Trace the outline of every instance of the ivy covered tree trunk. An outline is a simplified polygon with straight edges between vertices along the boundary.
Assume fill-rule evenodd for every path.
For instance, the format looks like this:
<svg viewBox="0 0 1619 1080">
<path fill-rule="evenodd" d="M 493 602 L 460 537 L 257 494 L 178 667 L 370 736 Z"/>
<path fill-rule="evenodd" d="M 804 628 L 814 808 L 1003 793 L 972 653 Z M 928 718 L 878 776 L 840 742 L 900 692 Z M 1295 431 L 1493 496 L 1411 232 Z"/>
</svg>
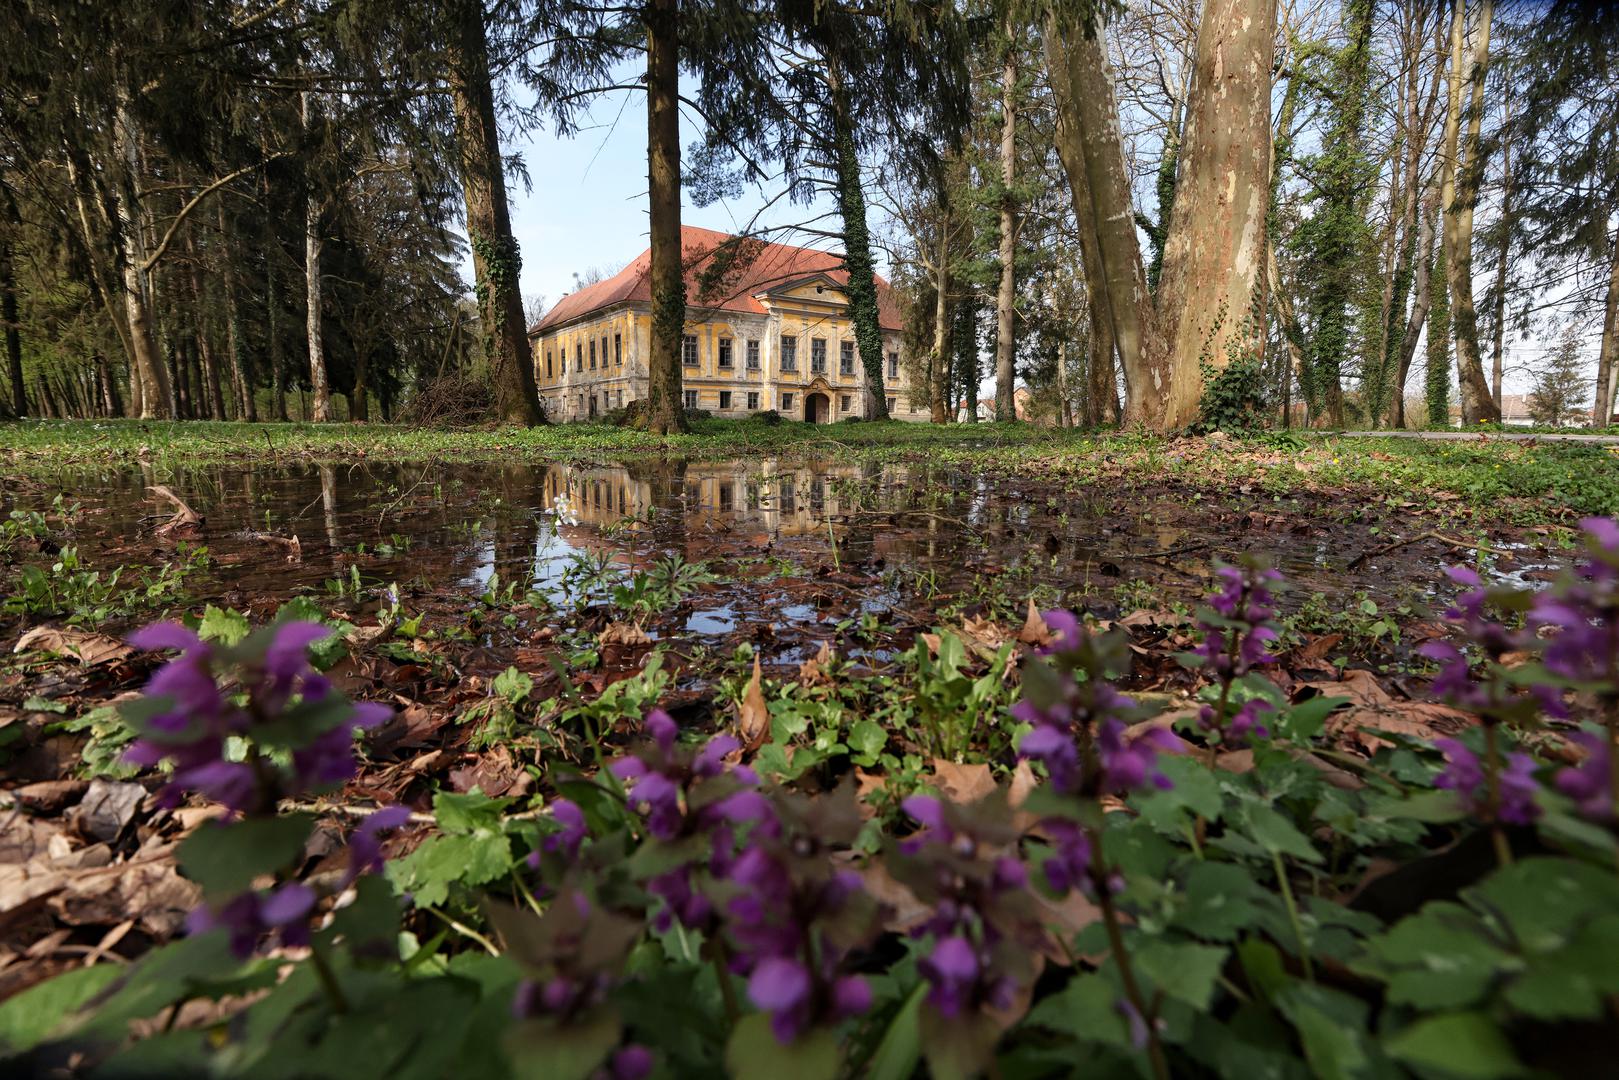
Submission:
<svg viewBox="0 0 1619 1080">
<path fill-rule="evenodd" d="M 27 416 L 28 408 L 22 362 L 17 286 L 11 237 L 9 230 L 0 235 L 0 324 L 3 324 L 12 413 L 17 417 Z M 17 223 L 17 214 L 8 194 L 8 225 L 13 226 Z"/>
<path fill-rule="evenodd" d="M 889 418 L 883 380 L 883 346 L 875 271 L 856 138 L 837 80 L 838 74 L 835 69 L 829 74 L 833 102 L 831 111 L 836 157 L 836 196 L 843 225 L 844 255 L 850 318 L 853 325 L 864 377 L 864 402 L 863 415 L 866 420 L 884 420 Z"/>
<path fill-rule="evenodd" d="M 999 422 L 1017 421 L 1014 390 L 1015 372 L 1015 266 L 1017 210 L 1013 186 L 1015 178 L 1017 101 L 1016 88 L 1018 77 L 1015 32 L 1008 17 L 1004 27 L 1006 52 L 1001 75 L 1002 129 L 999 149 L 1001 192 L 998 224 L 1000 273 L 996 300 L 995 417 Z"/>
<path fill-rule="evenodd" d="M 519 277 L 522 259 L 511 227 L 495 113 L 482 0 L 452 0 L 449 25 L 448 74 L 456 122 L 457 143 L 478 302 L 498 411 L 505 423 L 528 426 L 545 422 L 540 409 L 522 305 Z"/>
<path fill-rule="evenodd" d="M 1163 425 L 1172 431 L 1188 427 L 1198 419 L 1206 372 L 1220 373 L 1241 356 L 1262 361 L 1264 335 L 1256 324 L 1256 313 L 1263 311 L 1271 162 L 1270 78 L 1275 38 L 1275 0 L 1207 0 L 1199 27 L 1194 71 L 1185 113 L 1182 166 L 1164 244 L 1164 265 L 1154 302 L 1170 350 L 1171 376 Z"/>
<path fill-rule="evenodd" d="M 652 297 L 652 327 L 648 367 L 647 430 L 661 435 L 687 431 L 682 399 L 683 387 L 680 351 L 685 324 L 685 290 L 682 261 L 678 97 L 678 0 L 648 0 L 644 15 L 647 34 L 647 88 L 650 243 L 649 285 Z"/>
<path fill-rule="evenodd" d="M 1442 158 L 1442 208 L 1444 212 L 1443 244 L 1456 349 L 1463 426 L 1500 419 L 1482 363 L 1472 283 L 1473 214 L 1483 165 L 1481 132 L 1484 82 L 1487 71 L 1493 0 L 1483 0 L 1479 10 L 1479 22 L 1470 71 L 1464 60 L 1465 0 L 1455 0 L 1451 26 L 1451 53 L 1449 93 Z M 1472 80 L 1465 161 L 1459 136 L 1462 117 L 1461 92 L 1463 81 Z"/>
</svg>

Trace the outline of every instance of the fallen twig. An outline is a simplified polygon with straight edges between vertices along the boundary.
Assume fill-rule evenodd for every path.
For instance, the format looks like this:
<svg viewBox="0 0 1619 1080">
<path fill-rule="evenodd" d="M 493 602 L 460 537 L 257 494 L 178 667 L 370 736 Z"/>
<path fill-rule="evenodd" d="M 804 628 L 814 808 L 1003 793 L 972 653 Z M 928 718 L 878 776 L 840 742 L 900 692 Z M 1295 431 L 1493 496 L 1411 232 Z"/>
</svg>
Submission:
<svg viewBox="0 0 1619 1080">
<path fill-rule="evenodd" d="M 1420 534 L 1388 544 L 1383 547 L 1364 552 L 1347 563 L 1347 569 L 1354 570 L 1361 566 L 1368 559 L 1389 553 L 1402 547 L 1430 539 L 1444 543 L 1452 547 L 1476 549 L 1481 552 L 1488 552 L 1493 550 L 1487 542 L 1481 541 L 1474 543 L 1450 537 L 1431 531 L 1427 531 Z"/>
</svg>

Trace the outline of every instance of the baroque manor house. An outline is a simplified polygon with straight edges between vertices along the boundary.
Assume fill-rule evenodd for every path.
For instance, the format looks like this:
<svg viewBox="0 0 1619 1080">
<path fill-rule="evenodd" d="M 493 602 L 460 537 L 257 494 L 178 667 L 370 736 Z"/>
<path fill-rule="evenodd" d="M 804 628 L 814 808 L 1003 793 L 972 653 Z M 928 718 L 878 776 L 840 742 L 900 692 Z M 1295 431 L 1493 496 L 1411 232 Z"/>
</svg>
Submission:
<svg viewBox="0 0 1619 1080">
<path fill-rule="evenodd" d="M 837 254 L 734 238 L 723 233 L 692 227 L 681 228 L 688 308 L 682 354 L 685 407 L 737 418 L 772 408 L 788 418 L 825 422 L 861 415 L 864 377 L 844 288 L 848 279 Z M 651 328 L 650 253 L 645 251 L 620 273 L 566 296 L 529 331 L 540 398 L 550 418 L 564 420 L 589 419 L 647 396 Z M 884 340 L 884 391 L 890 413 L 900 419 L 927 420 L 926 402 L 912 402 L 909 380 L 900 356 L 901 320 L 888 282 L 878 277 L 879 313 Z"/>
</svg>

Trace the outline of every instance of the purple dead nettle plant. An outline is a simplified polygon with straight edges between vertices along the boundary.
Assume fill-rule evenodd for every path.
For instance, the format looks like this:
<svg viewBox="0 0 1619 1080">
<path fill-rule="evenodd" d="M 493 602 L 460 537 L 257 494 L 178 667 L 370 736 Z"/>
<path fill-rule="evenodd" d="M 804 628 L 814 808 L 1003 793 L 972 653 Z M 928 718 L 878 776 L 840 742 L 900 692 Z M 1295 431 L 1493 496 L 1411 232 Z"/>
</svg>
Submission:
<svg viewBox="0 0 1619 1080">
<path fill-rule="evenodd" d="M 228 815 L 202 829 L 231 829 L 248 820 L 275 818 L 279 801 L 336 787 L 356 773 L 355 734 L 383 722 L 392 712 L 385 705 L 347 702 L 309 662 L 307 647 L 332 633 L 327 627 L 307 622 L 286 622 L 258 631 L 235 647 L 212 646 L 178 623 L 153 624 L 131 635 L 131 643 L 142 649 L 175 649 L 181 653 L 154 672 L 141 698 L 120 710 L 137 735 L 124 760 L 143 768 L 168 763 L 172 771 L 158 798 L 163 805 L 174 806 L 189 792 L 225 805 Z M 272 887 L 208 896 L 187 923 L 193 933 L 221 927 L 229 933 L 233 950 L 244 957 L 269 940 L 297 946 L 309 943 L 309 918 L 319 897 L 311 886 L 286 880 Z M 369 817 L 353 834 L 344 888 L 382 866 L 381 834 L 406 822 L 410 815 L 401 807 L 386 807 Z M 266 876 L 288 869 L 280 865 L 265 867 Z"/>
<path fill-rule="evenodd" d="M 1119 1006 L 1152 1059 L 1156 1073 L 1164 1076 L 1163 1051 L 1156 1034 L 1155 1005 L 1145 998 L 1134 976 L 1114 898 L 1125 884 L 1106 859 L 1103 844 L 1104 828 L 1102 796 L 1125 796 L 1137 790 L 1173 787 L 1158 765 L 1159 754 L 1185 752 L 1187 746 L 1167 728 L 1154 725 L 1130 727 L 1141 711 L 1132 699 L 1117 690 L 1110 681 L 1129 670 L 1130 653 L 1122 633 L 1092 634 L 1071 612 L 1047 612 L 1045 620 L 1058 636 L 1039 656 L 1029 658 L 1023 666 L 1023 698 L 1013 707 L 1012 714 L 1032 727 L 1019 744 L 1019 757 L 1045 766 L 1052 791 L 1066 803 L 1067 813 L 1049 815 L 1039 827 L 1052 849 L 1042 867 L 1048 885 L 1061 894 L 1078 889 L 1094 899 L 1099 906 L 1126 997 Z M 1237 655 L 1251 665 L 1268 637 L 1249 633 L 1247 655 L 1240 640 Z"/>
<path fill-rule="evenodd" d="M 1568 576 L 1544 590 L 1487 589 L 1475 571 L 1461 567 L 1447 568 L 1448 577 L 1465 589 L 1446 613 L 1473 655 L 1448 642 L 1427 642 L 1418 651 L 1440 665 L 1432 687 L 1437 695 L 1479 716 L 1485 746 L 1482 756 L 1458 738 L 1435 741 L 1447 760 L 1436 786 L 1455 792 L 1465 810 L 1493 826 L 1502 861 L 1511 858 L 1500 825 L 1530 825 L 1540 814 L 1535 760 L 1522 752 L 1502 753 L 1501 728 L 1528 730 L 1547 720 L 1566 720 L 1570 714 L 1568 694 L 1594 702 L 1602 730 L 1573 732 L 1569 739 L 1585 753 L 1583 763 L 1559 771 L 1555 785 L 1574 800 L 1580 812 L 1597 820 L 1613 819 L 1619 760 L 1611 749 L 1619 733 L 1619 525 L 1609 518 L 1588 518 L 1581 522 L 1586 552 Z M 1522 613 L 1522 629 L 1509 625 L 1501 613 Z"/>
<path fill-rule="evenodd" d="M 1570 578 L 1534 598 L 1527 622 L 1546 636 L 1541 662 L 1551 674 L 1593 697 L 1602 730 L 1573 732 L 1571 739 L 1586 753 L 1583 763 L 1557 773 L 1556 787 L 1575 800 L 1580 812 L 1591 819 L 1613 823 L 1619 798 L 1619 755 L 1614 754 L 1614 742 L 1619 739 L 1619 523 L 1610 517 L 1583 519 L 1586 551 Z"/>
<path fill-rule="evenodd" d="M 1264 697 L 1252 696 L 1232 710 L 1234 688 L 1255 668 L 1275 661 L 1269 645 L 1278 639 L 1272 590 L 1281 580 L 1280 573 L 1251 562 L 1242 565 L 1218 567 L 1216 574 L 1222 589 L 1208 597 L 1208 606 L 1199 613 L 1197 625 L 1203 636 L 1199 645 L 1182 659 L 1207 674 L 1218 688 L 1216 702 L 1200 706 L 1197 725 L 1206 733 L 1211 764 L 1222 748 L 1236 748 L 1270 735 L 1263 720 L 1274 708 Z"/>
</svg>

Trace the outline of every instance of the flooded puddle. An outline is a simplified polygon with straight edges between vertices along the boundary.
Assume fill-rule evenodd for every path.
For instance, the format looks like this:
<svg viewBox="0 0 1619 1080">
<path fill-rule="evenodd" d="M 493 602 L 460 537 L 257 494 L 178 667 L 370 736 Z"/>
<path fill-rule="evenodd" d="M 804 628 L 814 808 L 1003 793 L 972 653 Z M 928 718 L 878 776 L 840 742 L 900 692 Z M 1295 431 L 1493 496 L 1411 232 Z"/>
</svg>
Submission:
<svg viewBox="0 0 1619 1080">
<path fill-rule="evenodd" d="M 662 632 L 719 639 L 762 627 L 834 628 L 839 620 L 896 611 L 931 611 L 946 602 L 965 608 L 1037 595 L 1041 603 L 1130 610 L 1201 598 L 1213 562 L 1256 553 L 1280 568 L 1295 585 L 1294 598 L 1322 592 L 1331 602 L 1367 593 L 1382 603 L 1428 594 L 1439 577 L 1444 546 L 1426 542 L 1352 564 L 1361 556 L 1429 527 L 1378 506 L 1352 506 L 1326 497 L 1201 499 L 1181 489 L 1096 488 L 923 465 L 761 460 L 723 462 L 656 461 L 592 466 L 446 463 L 433 465 L 276 463 L 181 469 L 160 479 L 207 521 L 196 541 L 208 545 L 212 565 L 186 583 L 195 600 L 246 608 L 259 599 L 305 593 L 343 598 L 357 580 L 365 593 L 396 582 L 401 589 L 475 596 L 492 590 L 532 588 L 560 606 L 607 600 L 612 578 L 670 563 L 706 564 L 718 577 L 690 591 Z M 8 487 L 2 509 L 47 509 L 57 493 L 81 507 L 73 540 L 90 566 L 156 565 L 174 554 L 152 531 L 173 509 L 146 494 L 157 477 L 132 467 L 60 475 L 53 483 Z M 1515 536 L 1500 568 L 1504 576 L 1542 576 L 1557 560 Z M 267 536 L 298 540 L 299 558 Z"/>
</svg>

